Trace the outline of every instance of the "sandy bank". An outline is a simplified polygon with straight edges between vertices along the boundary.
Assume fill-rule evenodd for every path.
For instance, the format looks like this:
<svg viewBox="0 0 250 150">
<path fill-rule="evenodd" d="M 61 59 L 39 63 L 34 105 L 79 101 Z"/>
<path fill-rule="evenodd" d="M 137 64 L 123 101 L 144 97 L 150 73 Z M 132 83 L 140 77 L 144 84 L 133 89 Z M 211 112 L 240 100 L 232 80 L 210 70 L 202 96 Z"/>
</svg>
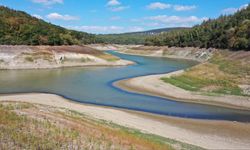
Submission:
<svg viewBox="0 0 250 150">
<path fill-rule="evenodd" d="M 0 69 L 38 69 L 57 68 L 64 67 L 87 66 L 122 66 L 134 64 L 131 61 L 123 60 L 119 58 L 98 50 L 85 46 L 8 46 L 2 45 L 0 48 Z"/>
<path fill-rule="evenodd" d="M 141 130 L 141 131 L 154 134 L 173 139 L 187 143 L 199 146 L 206 148 L 215 149 L 248 149 L 250 146 L 250 124 L 224 121 L 198 120 L 177 118 L 162 116 L 153 115 L 145 113 L 141 113 L 137 112 L 113 109 L 105 107 L 100 107 L 87 105 L 71 102 L 59 96 L 50 94 L 44 94 L 33 93 L 29 94 L 0 95 L 0 101 L 17 101 L 33 103 L 65 108 L 77 111 L 96 118 L 98 119 L 102 119 L 124 126 Z"/>
<path fill-rule="evenodd" d="M 239 96 L 229 95 L 213 95 L 209 96 L 202 93 L 188 91 L 167 83 L 161 80 L 162 77 L 170 77 L 168 76 L 179 74 L 183 72 L 183 70 L 179 70 L 181 71 L 178 71 L 166 74 L 154 75 L 138 77 L 124 80 L 114 83 L 115 86 L 119 87 L 128 91 L 136 92 L 146 94 L 163 97 L 164 98 L 173 99 L 177 101 L 181 101 L 188 102 L 205 104 L 214 105 L 233 108 L 244 109 L 250 109 L 250 97 Z"/>
</svg>

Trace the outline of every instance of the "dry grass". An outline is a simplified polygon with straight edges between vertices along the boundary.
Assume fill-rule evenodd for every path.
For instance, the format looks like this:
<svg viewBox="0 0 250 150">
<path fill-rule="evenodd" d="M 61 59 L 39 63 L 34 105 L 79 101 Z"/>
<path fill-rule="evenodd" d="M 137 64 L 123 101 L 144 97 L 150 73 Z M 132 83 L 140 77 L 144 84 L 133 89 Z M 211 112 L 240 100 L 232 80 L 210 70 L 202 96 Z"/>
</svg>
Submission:
<svg viewBox="0 0 250 150">
<path fill-rule="evenodd" d="M 125 128 L 109 122 L 94 119 L 77 112 L 68 110 L 61 108 L 57 108 L 41 105 L 35 105 L 27 103 L 12 103 L 4 102 L 0 104 L 0 149 L 108 149 L 106 150 L 115 149 L 132 149 L 149 150 L 156 149 L 158 150 L 173 149 L 172 145 L 185 149 L 198 148 L 186 144 L 152 135 L 142 133 L 136 130 Z"/>
<path fill-rule="evenodd" d="M 224 72 L 226 73 L 224 74 L 230 74 L 234 80 L 236 82 L 239 84 L 250 84 L 250 53 L 248 52 L 241 51 L 239 52 L 229 52 L 227 51 L 223 53 L 216 53 L 212 59 L 211 58 L 210 63 L 217 65 L 219 69 L 220 70 Z"/>
<path fill-rule="evenodd" d="M 100 55 L 97 55 L 98 57 L 106 60 L 110 62 L 117 61 L 121 58 L 119 58 L 113 55 L 105 53 L 104 53 Z"/>
<path fill-rule="evenodd" d="M 45 60 L 49 62 L 50 62 L 54 61 L 54 57 L 52 52 L 46 51 L 35 51 L 33 52 L 29 52 L 31 53 L 26 52 L 20 53 L 22 54 L 18 56 L 20 57 L 24 57 L 24 59 L 28 62 L 34 62 L 36 60 L 40 60 L 38 59 L 43 60 Z"/>
<path fill-rule="evenodd" d="M 245 60 L 250 57 L 250 55 L 244 55 L 245 52 L 242 52 L 235 55 L 234 52 L 224 51 L 222 52 L 216 52 L 213 57 L 207 62 L 191 68 L 186 70 L 182 75 L 175 76 L 168 78 L 161 78 L 166 82 L 170 83 L 181 88 L 191 91 L 195 91 L 204 92 L 207 94 L 211 94 L 215 93 L 224 94 L 238 95 L 247 96 L 239 86 L 243 84 L 246 85 L 250 85 L 250 63 Z"/>
</svg>

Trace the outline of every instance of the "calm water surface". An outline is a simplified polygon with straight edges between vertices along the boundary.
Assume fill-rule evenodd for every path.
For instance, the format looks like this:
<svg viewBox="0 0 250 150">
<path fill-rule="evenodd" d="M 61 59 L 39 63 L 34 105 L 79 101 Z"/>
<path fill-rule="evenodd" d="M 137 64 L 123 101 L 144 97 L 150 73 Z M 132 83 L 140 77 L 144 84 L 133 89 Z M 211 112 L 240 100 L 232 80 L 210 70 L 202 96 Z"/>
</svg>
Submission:
<svg viewBox="0 0 250 150">
<path fill-rule="evenodd" d="M 112 86 L 112 82 L 122 79 L 143 75 L 162 73 L 169 72 L 189 67 L 195 64 L 194 62 L 182 60 L 175 60 L 164 58 L 156 58 L 136 56 L 132 56 L 109 51 L 111 53 L 125 59 L 137 62 L 137 64 L 135 65 L 123 67 L 115 67 L 111 68 L 105 67 L 77 68 L 70 68 L 46 70 L 20 70 L 0 71 L 0 93 L 34 92 L 45 92 L 58 94 L 78 102 L 123 108 L 148 112 L 159 114 L 182 117 L 206 119 L 213 119 L 250 122 L 250 111 L 244 111 L 219 107 L 197 104 L 178 102 L 152 96 L 132 93 L 121 90 Z"/>
</svg>

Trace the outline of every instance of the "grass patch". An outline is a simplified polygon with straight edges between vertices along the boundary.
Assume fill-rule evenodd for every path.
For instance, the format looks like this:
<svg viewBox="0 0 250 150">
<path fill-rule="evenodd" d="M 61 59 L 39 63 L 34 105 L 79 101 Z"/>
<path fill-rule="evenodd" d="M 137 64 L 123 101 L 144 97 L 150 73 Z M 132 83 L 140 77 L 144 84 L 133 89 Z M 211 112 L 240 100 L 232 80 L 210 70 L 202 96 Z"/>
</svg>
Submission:
<svg viewBox="0 0 250 150">
<path fill-rule="evenodd" d="M 169 83 L 178 87 L 182 88 L 186 90 L 193 91 L 198 91 L 201 86 L 201 82 L 196 79 L 193 79 L 193 80 L 185 76 L 178 76 L 178 77 L 162 78 L 161 78 L 164 82 Z"/>
<path fill-rule="evenodd" d="M 208 63 L 201 64 L 193 67 L 189 69 L 185 70 L 185 72 L 179 75 L 170 77 L 168 78 L 161 78 L 164 82 L 169 83 L 178 87 L 186 90 L 191 91 L 206 93 L 209 95 L 218 94 L 223 94 L 238 95 L 245 96 L 242 90 L 238 85 L 238 81 L 239 77 L 234 74 L 229 73 L 221 69 L 221 66 L 212 63 L 206 62 Z"/>
<path fill-rule="evenodd" d="M 0 148 L 3 149 L 40 149 L 65 149 L 71 144 L 67 141 L 74 139 L 77 134 L 69 129 L 65 129 L 59 128 L 54 125 L 49 121 L 40 121 L 33 119 L 29 118 L 24 115 L 17 115 L 16 113 L 9 110 L 2 105 L 0 107 Z"/>
<path fill-rule="evenodd" d="M 28 103 L 16 103 L 12 102 L 14 103 L 8 103 L 4 104 L 6 103 L 1 104 L 1 107 L 8 110 L 16 110 L 27 109 L 36 107 L 32 104 Z"/>
<path fill-rule="evenodd" d="M 239 76 L 244 77 L 248 75 L 250 75 L 250 65 L 248 64 L 246 64 L 240 60 L 236 60 L 228 59 L 224 56 L 222 54 L 218 54 L 216 55 L 212 58 L 211 58 L 209 62 L 213 63 L 214 64 L 218 65 L 220 70 L 230 74 L 238 75 Z"/>
<path fill-rule="evenodd" d="M 94 60 L 90 60 L 92 59 L 86 57 L 86 58 L 81 57 L 83 58 L 74 58 L 64 57 L 64 59 L 60 61 L 63 63 L 70 62 L 81 63 L 90 62 Z"/>
<path fill-rule="evenodd" d="M 142 139 L 148 142 L 150 142 L 155 143 L 158 147 L 155 149 L 159 149 L 163 147 L 170 149 L 176 149 L 173 147 L 177 146 L 182 148 L 179 149 L 186 150 L 186 149 L 189 150 L 189 149 L 196 150 L 200 150 L 203 148 L 196 146 L 180 142 L 172 139 L 166 138 L 152 134 L 150 134 L 142 133 L 141 131 L 134 129 L 129 128 L 115 124 L 114 123 L 103 120 L 99 120 L 100 123 L 120 130 L 121 133 L 127 136 L 133 136 L 131 137 Z"/>
<path fill-rule="evenodd" d="M 96 56 L 102 59 L 105 59 L 107 61 L 112 62 L 120 60 L 120 58 L 112 55 L 110 54 L 105 54 L 107 53 L 100 55 Z"/>
<path fill-rule="evenodd" d="M 180 149 L 192 149 L 197 150 L 202 148 L 193 145 L 187 144 L 170 139 L 151 134 L 142 133 L 141 131 L 134 129 L 129 128 L 122 126 L 116 124 L 105 120 L 96 120 L 85 115 L 81 113 L 75 111 L 67 110 L 66 114 L 63 113 L 64 115 L 72 117 L 75 119 L 79 120 L 83 120 L 85 118 L 89 118 L 87 119 L 92 121 L 91 122 L 100 127 L 103 128 L 103 133 L 108 132 L 108 134 L 113 136 L 114 137 L 119 137 L 119 138 L 124 140 L 133 141 L 132 143 L 138 143 L 145 146 L 150 147 L 150 149 L 158 149 L 156 150 L 166 149 L 170 150 L 174 149 L 173 146 L 177 146 L 182 148 Z M 135 146 L 131 145 L 131 149 L 136 149 Z"/>
<path fill-rule="evenodd" d="M 25 59 L 26 61 L 30 62 L 34 62 L 34 59 L 30 56 L 26 56 Z"/>
<path fill-rule="evenodd" d="M 53 54 L 49 53 L 50 52 L 38 51 L 40 52 L 29 53 L 25 52 L 21 53 L 21 56 L 24 56 L 24 59 L 28 62 L 34 62 L 34 61 L 39 59 L 49 61 L 47 62 L 52 62 L 54 59 Z"/>
</svg>

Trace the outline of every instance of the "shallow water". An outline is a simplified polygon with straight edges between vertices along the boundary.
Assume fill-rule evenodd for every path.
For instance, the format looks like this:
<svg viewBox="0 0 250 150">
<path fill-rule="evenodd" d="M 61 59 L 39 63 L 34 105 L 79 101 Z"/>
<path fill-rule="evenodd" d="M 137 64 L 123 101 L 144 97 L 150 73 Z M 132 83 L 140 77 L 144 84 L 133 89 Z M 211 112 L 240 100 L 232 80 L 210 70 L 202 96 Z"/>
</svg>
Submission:
<svg viewBox="0 0 250 150">
<path fill-rule="evenodd" d="M 108 52 L 125 59 L 137 62 L 136 65 L 121 67 L 111 67 L 69 68 L 46 70 L 20 70 L 0 71 L 0 93 L 44 92 L 58 94 L 75 101 L 86 103 L 123 108 L 173 116 L 193 118 L 227 120 L 249 122 L 250 120 L 250 111 L 246 111 L 238 110 L 206 105 L 195 104 L 173 101 L 161 98 L 139 94 L 127 92 L 112 86 L 112 82 L 122 79 L 143 75 L 163 73 L 174 71 L 192 66 L 197 63 L 191 61 L 162 58 L 158 58 L 135 56 L 121 54 L 111 51 Z"/>
</svg>

